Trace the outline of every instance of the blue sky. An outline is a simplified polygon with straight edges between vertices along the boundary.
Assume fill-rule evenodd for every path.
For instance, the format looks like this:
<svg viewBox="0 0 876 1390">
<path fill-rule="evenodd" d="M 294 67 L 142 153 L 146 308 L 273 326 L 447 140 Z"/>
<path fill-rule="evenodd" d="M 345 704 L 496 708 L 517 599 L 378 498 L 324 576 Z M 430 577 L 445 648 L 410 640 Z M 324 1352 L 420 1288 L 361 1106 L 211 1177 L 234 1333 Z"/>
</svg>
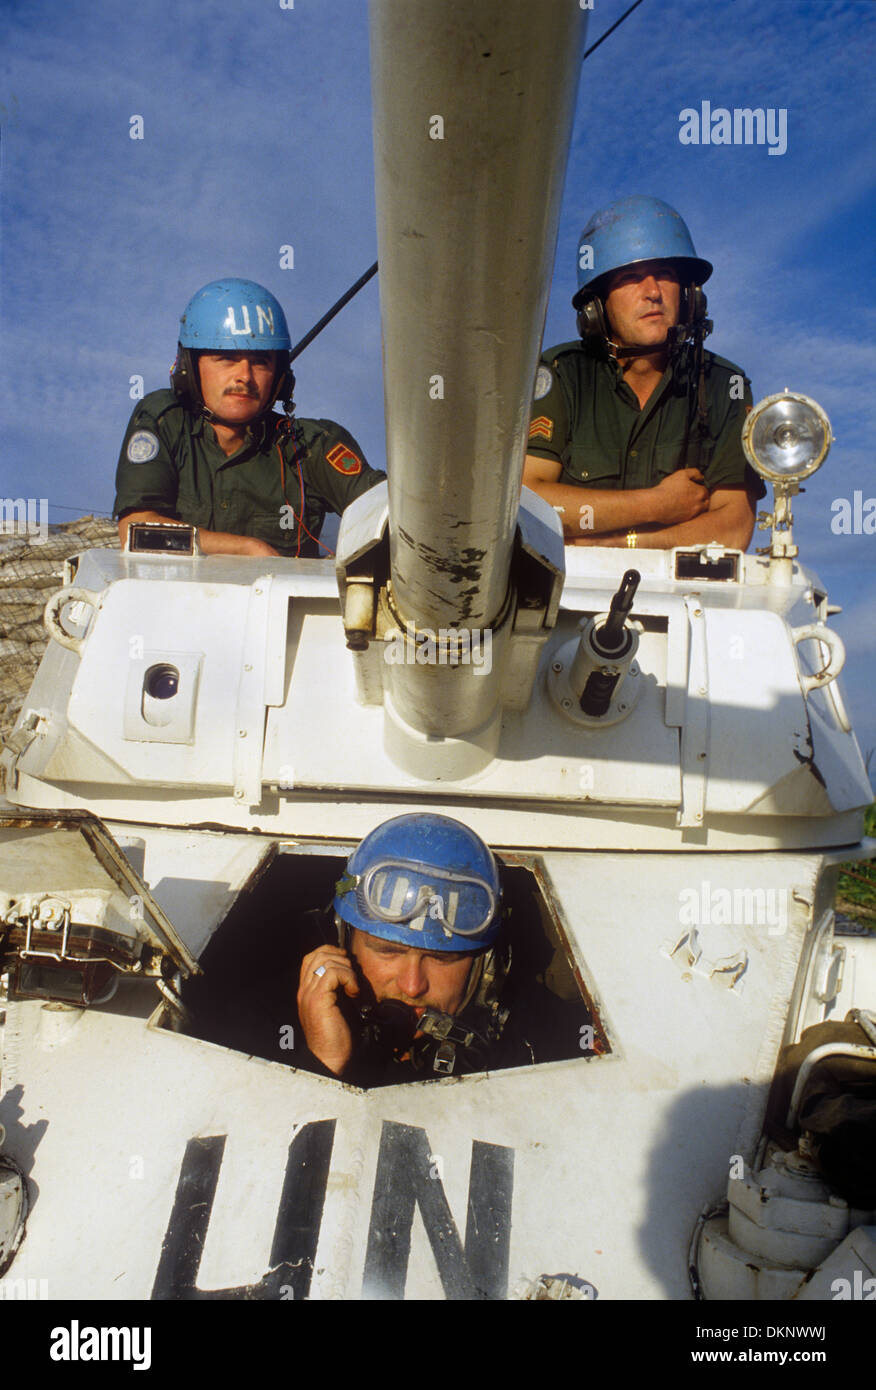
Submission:
<svg viewBox="0 0 876 1390">
<path fill-rule="evenodd" d="M 285 306 L 296 339 L 376 257 L 366 0 L 295 0 L 291 10 L 267 0 L 3 0 L 0 9 L 0 194 L 2 198 L 2 495 L 48 497 L 52 521 L 111 509 L 118 446 L 130 411 L 130 376 L 143 375 L 146 391 L 166 385 L 181 310 L 196 288 L 219 275 L 238 274 L 267 284 Z M 575 245 L 589 212 L 628 193 L 654 193 L 680 209 L 700 252 L 716 266 L 707 290 L 716 328 L 709 346 L 745 367 L 757 398 L 788 386 L 816 397 L 831 417 L 837 443 L 795 509 L 800 552 L 846 611 L 834 622 L 851 647 L 844 681 L 863 749 L 876 748 L 876 535 L 835 535 L 830 528 L 834 499 L 876 496 L 874 466 L 876 346 L 872 253 L 876 208 L 873 149 L 876 6 L 867 0 L 646 0 L 583 66 L 545 344 L 572 338 Z M 296 363 L 299 413 L 339 419 L 356 435 L 374 466 L 385 466 L 378 291 L 373 281 Z M 789 149 L 772 157 L 765 146 L 682 146 L 678 113 L 705 100 L 713 106 L 786 109 Z M 594 0 L 588 41 L 593 42 L 626 9 L 628 0 Z M 280 269 L 280 247 L 292 244 L 295 269 Z M 128 138 L 133 115 L 143 117 L 144 139 Z"/>
</svg>

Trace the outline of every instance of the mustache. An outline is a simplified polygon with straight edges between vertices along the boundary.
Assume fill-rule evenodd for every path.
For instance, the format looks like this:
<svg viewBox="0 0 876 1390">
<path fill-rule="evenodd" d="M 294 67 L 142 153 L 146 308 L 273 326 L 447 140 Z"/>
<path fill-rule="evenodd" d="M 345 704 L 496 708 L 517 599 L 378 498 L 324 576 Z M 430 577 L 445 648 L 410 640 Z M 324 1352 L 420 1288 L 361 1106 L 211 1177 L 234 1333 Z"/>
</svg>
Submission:
<svg viewBox="0 0 876 1390">
<path fill-rule="evenodd" d="M 259 392 L 255 386 L 245 386 L 241 385 L 227 388 L 223 391 L 223 395 L 231 395 L 235 396 L 243 395 L 249 398 L 258 399 Z"/>
</svg>

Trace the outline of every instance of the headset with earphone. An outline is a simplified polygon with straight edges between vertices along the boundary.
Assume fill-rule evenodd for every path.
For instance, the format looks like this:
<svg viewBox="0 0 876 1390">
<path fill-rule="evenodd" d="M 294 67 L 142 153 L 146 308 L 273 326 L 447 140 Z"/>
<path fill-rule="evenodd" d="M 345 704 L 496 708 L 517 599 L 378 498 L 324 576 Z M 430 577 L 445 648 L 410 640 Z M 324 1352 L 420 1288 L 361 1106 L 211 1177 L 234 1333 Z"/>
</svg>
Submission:
<svg viewBox="0 0 876 1390">
<path fill-rule="evenodd" d="M 701 286 L 688 284 L 681 287 L 678 324 L 672 331 L 672 345 L 678 346 L 692 336 L 706 337 L 713 326 L 707 315 L 707 297 Z M 578 332 L 582 340 L 589 345 L 602 346 L 610 345 L 612 341 L 603 299 L 594 289 L 588 289 L 579 300 L 577 319 Z"/>
<path fill-rule="evenodd" d="M 195 350 L 178 343 L 177 356 L 170 372 L 170 382 L 172 390 L 183 405 L 192 410 L 207 414 L 202 397 Z M 294 404 L 293 400 L 295 377 L 290 364 L 288 352 L 277 351 L 277 358 L 286 359 L 278 364 L 273 392 L 264 413 L 270 410 L 279 399 L 287 415 L 291 415 Z"/>
</svg>

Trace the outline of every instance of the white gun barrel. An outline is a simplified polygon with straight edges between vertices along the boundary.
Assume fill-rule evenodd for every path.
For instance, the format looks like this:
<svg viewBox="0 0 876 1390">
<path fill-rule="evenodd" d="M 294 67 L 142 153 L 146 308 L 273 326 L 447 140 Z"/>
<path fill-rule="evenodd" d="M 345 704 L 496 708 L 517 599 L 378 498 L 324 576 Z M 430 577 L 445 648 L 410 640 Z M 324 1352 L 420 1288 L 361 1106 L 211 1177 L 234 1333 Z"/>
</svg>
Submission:
<svg viewBox="0 0 876 1390">
<path fill-rule="evenodd" d="M 394 603 L 404 620 L 418 626 L 489 627 L 505 605 L 534 382 L 549 290 L 563 182 L 584 40 L 586 12 L 573 0 L 371 0 L 371 53 L 381 310 L 383 327 L 391 570 Z"/>
</svg>

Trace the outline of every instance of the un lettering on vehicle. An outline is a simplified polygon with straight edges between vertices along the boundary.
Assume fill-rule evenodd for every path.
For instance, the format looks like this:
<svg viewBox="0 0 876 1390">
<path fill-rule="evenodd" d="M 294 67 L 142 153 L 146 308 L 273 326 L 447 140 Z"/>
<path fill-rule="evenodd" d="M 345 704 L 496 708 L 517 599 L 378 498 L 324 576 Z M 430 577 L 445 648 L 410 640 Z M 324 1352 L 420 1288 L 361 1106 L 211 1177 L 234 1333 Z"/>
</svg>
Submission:
<svg viewBox="0 0 876 1390">
<path fill-rule="evenodd" d="M 425 1229 L 444 1296 L 449 1300 L 500 1299 L 507 1298 L 514 1169 L 514 1149 L 472 1139 L 464 1231 L 462 1236 L 444 1190 L 443 1161 L 439 1164 L 425 1129 L 384 1119 L 381 1130 L 359 1296 L 367 1298 L 403 1299 L 408 1281 L 413 1224 L 417 1211 Z M 258 1282 L 212 1289 L 199 1287 L 198 1276 L 214 1208 L 227 1135 L 195 1136 L 186 1144 L 151 1296 L 161 1300 L 266 1299 L 297 1300 L 309 1297 L 328 1191 L 337 1120 L 333 1118 L 305 1123 L 294 1133 L 288 1151 L 266 1271 Z"/>
</svg>

